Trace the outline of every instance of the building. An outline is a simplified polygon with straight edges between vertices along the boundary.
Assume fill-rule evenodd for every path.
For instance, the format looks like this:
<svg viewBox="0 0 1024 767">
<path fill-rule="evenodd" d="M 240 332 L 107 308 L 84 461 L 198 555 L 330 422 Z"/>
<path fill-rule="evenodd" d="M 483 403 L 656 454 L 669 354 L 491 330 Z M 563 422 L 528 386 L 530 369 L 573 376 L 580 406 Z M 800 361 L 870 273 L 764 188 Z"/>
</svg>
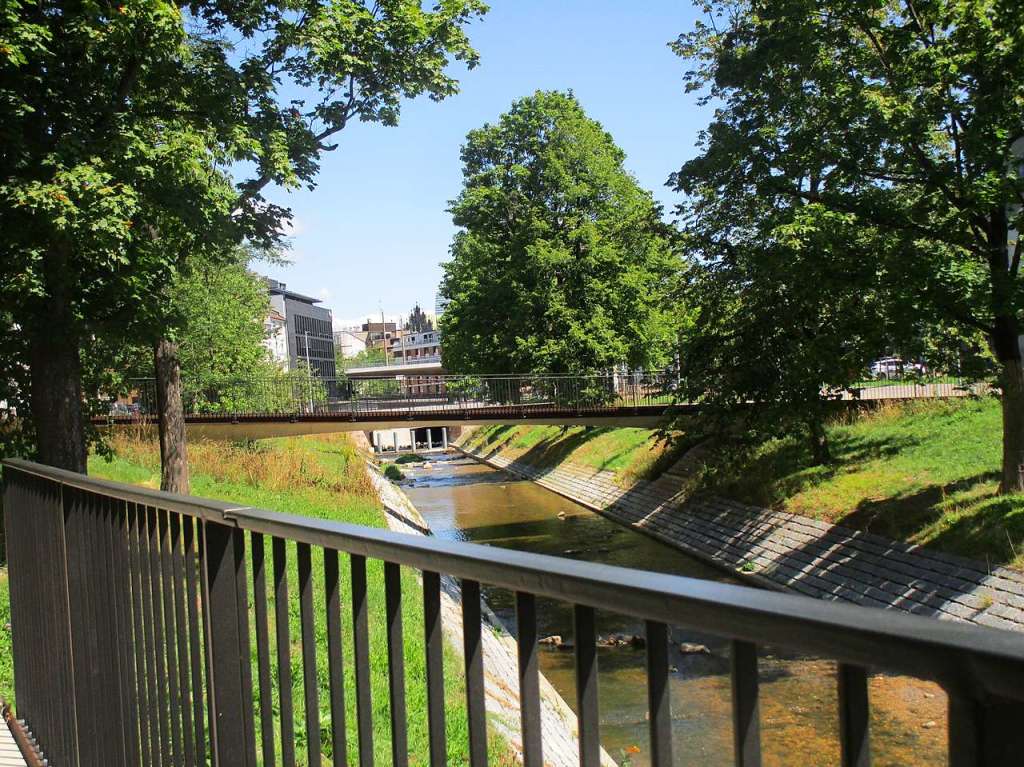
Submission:
<svg viewBox="0 0 1024 767">
<path fill-rule="evenodd" d="M 360 330 L 346 330 L 335 330 L 333 333 L 334 343 L 337 351 L 340 356 L 345 359 L 350 359 L 356 357 L 367 349 L 367 333 Z"/>
<path fill-rule="evenodd" d="M 276 309 L 272 308 L 264 321 L 264 337 L 263 344 L 268 350 L 274 362 L 284 369 L 288 369 L 290 364 L 289 358 L 287 337 L 286 318 Z"/>
<path fill-rule="evenodd" d="M 406 332 L 391 341 L 390 354 L 390 364 L 396 366 L 409 366 L 403 378 L 403 388 L 409 395 L 445 394 L 444 380 L 439 374 L 429 375 L 435 371 L 443 373 L 441 366 L 441 332 L 432 329 L 424 332 Z"/>
<path fill-rule="evenodd" d="M 268 288 L 272 309 L 284 318 L 287 349 L 288 369 L 295 369 L 304 363 L 318 376 L 331 379 L 336 376 L 336 368 L 331 311 L 319 305 L 321 300 L 287 290 L 286 284 L 265 277 Z"/>
<path fill-rule="evenodd" d="M 450 299 L 443 296 L 439 293 L 437 293 L 435 299 L 435 321 L 439 321 L 447 307 L 450 303 Z"/>
<path fill-rule="evenodd" d="M 441 332 L 432 329 L 422 332 L 405 332 L 390 340 L 389 355 L 395 364 L 413 364 L 418 362 L 439 361 L 441 352 Z"/>
<path fill-rule="evenodd" d="M 396 322 L 375 322 L 369 320 L 361 326 L 361 332 L 366 334 L 365 342 L 367 348 L 380 348 L 385 349 L 389 347 L 392 338 L 396 336 L 398 327 Z"/>
</svg>

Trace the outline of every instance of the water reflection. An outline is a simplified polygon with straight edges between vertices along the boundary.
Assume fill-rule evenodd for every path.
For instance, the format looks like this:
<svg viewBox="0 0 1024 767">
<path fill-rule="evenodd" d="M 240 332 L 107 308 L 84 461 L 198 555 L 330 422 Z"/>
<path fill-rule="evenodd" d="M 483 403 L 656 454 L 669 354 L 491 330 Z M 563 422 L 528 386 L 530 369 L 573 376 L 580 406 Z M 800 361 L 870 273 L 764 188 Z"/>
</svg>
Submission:
<svg viewBox="0 0 1024 767">
<path fill-rule="evenodd" d="M 727 574 L 643 534 L 615 523 L 543 488 L 465 458 L 448 455 L 407 469 L 406 491 L 436 534 L 441 537 L 711 580 L 732 581 Z M 830 662 L 793 655 L 768 647 L 760 655 L 762 741 L 765 765 L 833 765 L 839 763 L 834 665 Z M 673 628 L 670 664 L 675 764 L 715 767 L 733 764 L 728 642 L 697 631 Z M 621 646 L 599 648 L 599 679 L 602 743 L 615 759 L 632 747 L 640 748 L 629 756 L 633 765 L 648 765 L 647 707 L 643 649 L 627 641 L 643 635 L 642 623 L 616 613 L 597 611 L 598 634 L 602 638 L 622 637 Z M 945 764 L 945 698 L 935 686 L 903 678 L 875 677 L 872 682 L 874 765 Z M 569 648 L 542 645 L 541 670 L 570 705 L 575 705 L 571 605 L 538 599 L 538 625 L 542 636 L 560 635 Z M 511 592 L 483 586 L 489 604 L 508 626 L 514 627 L 514 604 Z"/>
</svg>

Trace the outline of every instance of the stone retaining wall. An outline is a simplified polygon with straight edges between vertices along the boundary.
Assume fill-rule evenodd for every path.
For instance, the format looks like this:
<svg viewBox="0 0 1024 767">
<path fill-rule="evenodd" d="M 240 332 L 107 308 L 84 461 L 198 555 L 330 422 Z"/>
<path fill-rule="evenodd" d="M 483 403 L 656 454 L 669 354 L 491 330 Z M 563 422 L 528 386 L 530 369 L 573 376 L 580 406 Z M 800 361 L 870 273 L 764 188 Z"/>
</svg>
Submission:
<svg viewBox="0 0 1024 767">
<path fill-rule="evenodd" d="M 552 468 L 539 468 L 516 461 L 499 450 L 489 452 L 459 447 L 462 452 L 495 467 L 530 480 L 621 523 L 642 531 L 757 584 L 778 589 L 789 589 L 807 595 L 1014 630 L 1024 630 L 1024 573 L 948 554 L 792 514 L 755 507 L 720 498 L 691 496 L 687 472 L 672 470 L 655 481 L 641 481 L 629 488 L 620 487 L 613 473 L 566 463 Z"/>
<path fill-rule="evenodd" d="M 486 705 L 489 723 L 511 747 L 517 760 L 522 764 L 522 745 L 518 688 L 517 643 L 484 602 L 483 609 L 485 620 L 482 633 Z M 541 724 L 544 767 L 575 767 L 578 763 L 578 733 L 576 715 L 545 677 L 541 674 Z M 368 471 L 385 509 L 385 518 L 390 529 L 400 532 L 422 535 L 429 531 L 429 526 L 409 499 L 400 489 L 387 480 L 373 467 Z M 455 578 L 442 575 L 441 582 L 442 629 L 446 639 L 459 656 L 463 657 L 463 626 L 460 588 Z M 615 761 L 602 750 L 602 767 L 616 767 Z"/>
</svg>

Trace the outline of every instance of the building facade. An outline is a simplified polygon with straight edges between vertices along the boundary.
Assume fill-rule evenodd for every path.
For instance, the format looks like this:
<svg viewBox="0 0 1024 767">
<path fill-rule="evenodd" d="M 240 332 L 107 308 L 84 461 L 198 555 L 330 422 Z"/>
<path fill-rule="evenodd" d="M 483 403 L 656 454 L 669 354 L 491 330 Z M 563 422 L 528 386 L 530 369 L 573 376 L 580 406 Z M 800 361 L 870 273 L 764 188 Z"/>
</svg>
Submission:
<svg viewBox="0 0 1024 767">
<path fill-rule="evenodd" d="M 432 363 L 441 364 L 441 332 L 432 329 L 424 332 L 407 332 L 391 340 L 390 355 L 393 365 L 420 366 Z M 444 378 L 439 375 L 414 373 L 414 368 L 403 376 L 403 388 L 407 394 L 417 396 L 435 394 L 445 394 Z"/>
<path fill-rule="evenodd" d="M 286 319 L 276 308 L 271 309 L 264 321 L 264 337 L 263 344 L 268 350 L 274 362 L 284 369 L 289 369 L 290 363 L 288 349 Z"/>
<path fill-rule="evenodd" d="M 272 309 L 284 318 L 289 369 L 295 369 L 304 364 L 316 375 L 323 378 L 333 378 L 337 375 L 332 327 L 332 318 L 330 310 L 320 306 L 320 300 L 288 290 L 285 284 L 266 277 Z"/>
<path fill-rule="evenodd" d="M 350 359 L 355 357 L 367 349 L 367 333 L 360 330 L 347 330 L 334 330 L 333 335 L 336 350 L 342 358 Z"/>
</svg>

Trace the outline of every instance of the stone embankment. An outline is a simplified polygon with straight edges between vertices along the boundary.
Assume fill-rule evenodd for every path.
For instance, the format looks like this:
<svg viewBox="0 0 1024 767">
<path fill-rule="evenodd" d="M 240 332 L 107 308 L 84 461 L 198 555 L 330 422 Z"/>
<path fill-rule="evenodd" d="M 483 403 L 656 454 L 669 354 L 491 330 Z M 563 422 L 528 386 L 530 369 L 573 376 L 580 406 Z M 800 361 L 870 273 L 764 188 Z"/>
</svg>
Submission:
<svg viewBox="0 0 1024 767">
<path fill-rule="evenodd" d="M 518 688 L 517 650 L 515 640 L 484 602 L 483 607 L 485 618 L 482 634 L 486 705 L 489 723 L 511 747 L 518 762 L 522 763 L 522 745 Z M 541 725 L 545 767 L 573 767 L 578 764 L 578 733 L 576 716 L 547 679 L 541 674 Z M 429 534 L 429 526 L 405 494 L 371 466 L 369 473 L 384 507 L 387 524 L 394 531 L 419 535 Z M 455 578 L 443 576 L 441 580 L 442 625 L 444 637 L 461 658 L 463 653 L 463 625 L 460 588 Z M 602 750 L 602 767 L 616 767 L 615 761 Z"/>
<path fill-rule="evenodd" d="M 693 495 L 693 464 L 700 456 L 684 456 L 679 465 L 654 481 L 642 480 L 625 489 L 613 473 L 566 463 L 552 467 L 540 468 L 522 463 L 498 450 L 476 450 L 460 447 L 465 454 L 538 484 L 621 523 L 644 532 L 759 585 L 796 591 L 807 595 L 1014 630 L 1024 630 L 1024 573 L 946 554 L 797 515 L 750 506 L 725 499 Z"/>
</svg>

